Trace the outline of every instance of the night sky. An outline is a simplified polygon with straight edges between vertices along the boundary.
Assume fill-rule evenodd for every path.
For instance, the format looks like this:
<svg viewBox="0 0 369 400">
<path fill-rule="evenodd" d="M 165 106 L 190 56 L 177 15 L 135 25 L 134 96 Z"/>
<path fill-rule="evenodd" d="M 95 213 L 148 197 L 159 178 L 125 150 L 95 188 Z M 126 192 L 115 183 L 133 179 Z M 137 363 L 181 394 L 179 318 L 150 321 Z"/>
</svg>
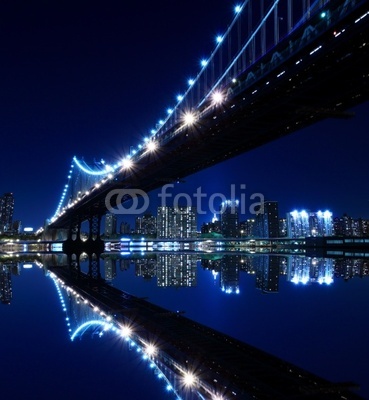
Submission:
<svg viewBox="0 0 369 400">
<path fill-rule="evenodd" d="M 138 143 L 175 102 L 176 95 L 186 90 L 188 78 L 195 76 L 199 70 L 199 61 L 210 54 L 215 45 L 215 35 L 223 34 L 233 17 L 233 8 L 236 3 L 224 0 L 200 0 L 147 2 L 97 1 L 56 2 L 4 0 L 0 4 L 1 89 L 0 94 L 1 170 L 0 193 L 12 191 L 15 197 L 15 219 L 21 219 L 24 226 L 38 227 L 54 213 L 66 180 L 71 160 L 74 155 L 87 161 L 99 160 L 116 161 L 128 152 L 129 147 Z M 188 178 L 180 189 L 191 194 L 201 185 L 206 193 L 220 192 L 228 195 L 231 184 L 246 184 L 246 198 L 256 192 L 263 193 L 266 200 L 279 200 L 281 215 L 295 208 L 316 210 L 329 208 L 337 216 L 346 212 L 355 217 L 369 217 L 369 193 L 367 164 L 368 154 L 367 128 L 369 120 L 368 102 L 354 109 L 356 116 L 350 120 L 327 120 Z"/>
</svg>

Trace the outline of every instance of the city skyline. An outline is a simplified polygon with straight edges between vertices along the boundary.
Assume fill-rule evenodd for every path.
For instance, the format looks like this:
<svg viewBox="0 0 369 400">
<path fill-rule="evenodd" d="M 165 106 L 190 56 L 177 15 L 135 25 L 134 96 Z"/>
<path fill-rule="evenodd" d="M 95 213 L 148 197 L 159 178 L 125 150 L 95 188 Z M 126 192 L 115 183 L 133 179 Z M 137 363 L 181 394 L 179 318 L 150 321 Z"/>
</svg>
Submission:
<svg viewBox="0 0 369 400">
<path fill-rule="evenodd" d="M 3 49 L 7 57 L 1 67 L 2 74 L 7 77 L 1 97 L 3 107 L 1 112 L 4 148 L 15 150 L 17 157 L 13 157 L 12 151 L 3 152 L 3 163 L 9 166 L 9 171 L 2 170 L 0 189 L 4 192 L 12 191 L 17 201 L 16 218 L 36 229 L 54 214 L 72 157 L 77 154 L 91 163 L 95 160 L 117 158 L 129 151 L 130 146 L 137 144 L 174 101 L 177 94 L 185 87 L 188 77 L 198 72 L 200 59 L 213 50 L 215 36 L 224 30 L 233 17 L 233 10 L 227 2 L 218 0 L 209 10 L 205 2 L 194 3 L 196 12 L 190 11 L 190 4 L 171 9 L 176 20 L 153 25 L 152 14 L 158 18 L 171 3 L 167 1 L 160 5 L 147 5 L 144 14 L 138 5 L 131 4 L 123 9 L 113 2 L 116 15 L 106 8 L 99 10 L 92 5 L 87 11 L 81 6 L 76 6 L 70 15 L 67 7 L 36 4 L 23 6 L 3 5 L 3 15 L 7 16 L 1 28 Z M 230 185 L 246 185 L 247 194 L 262 193 L 266 199 L 277 200 L 283 205 L 282 214 L 291 209 L 331 209 L 334 215 L 350 214 L 354 217 L 369 217 L 369 192 L 365 165 L 368 121 L 367 102 L 351 110 L 357 115 L 348 120 L 328 119 L 187 178 L 179 190 L 191 194 L 200 186 L 209 194 L 219 192 L 229 195 Z M 144 32 L 139 32 L 128 41 L 122 41 L 134 27 L 138 17 L 151 28 L 152 38 L 147 39 Z M 133 15 L 132 20 L 120 25 L 117 15 Z M 195 29 L 188 30 L 189 17 L 194 23 Z M 144 57 L 144 65 L 138 61 L 137 52 Z M 93 24 L 94 18 L 100 21 L 100 29 Z M 158 52 L 162 55 L 159 60 L 152 56 Z M 84 26 L 86 32 L 81 32 L 80 26 Z M 137 47 L 137 43 L 146 45 Z"/>
<path fill-rule="evenodd" d="M 172 398 L 201 399 L 298 396 L 344 398 L 368 397 L 369 387 L 366 375 L 369 357 L 368 291 L 369 287 L 368 236 L 369 220 L 368 152 L 369 100 L 368 82 L 369 1 L 325 0 L 249 0 L 232 4 L 228 0 L 172 2 L 73 1 L 54 2 L 14 0 L 0 3 L 0 45 L 2 50 L 0 104 L 0 126 L 2 139 L 0 193 L 13 193 L 4 226 L 39 228 L 49 219 L 53 222 L 33 244 L 14 236 L 0 241 L 0 312 L 4 328 L 0 332 L 3 393 L 5 398 L 92 398 L 124 396 L 132 400 Z M 150 239 L 154 220 L 132 212 L 128 217 L 149 235 L 125 237 L 130 228 L 124 214 L 113 215 L 114 203 L 141 189 L 151 190 L 149 211 L 162 210 L 161 232 L 184 240 Z M 197 241 L 197 232 L 203 220 L 212 221 L 211 229 L 244 235 L 257 225 L 264 236 L 279 231 L 307 232 L 311 237 L 239 240 L 205 236 Z M 237 200 L 240 213 L 216 215 L 222 201 L 232 206 Z M 207 166 L 246 150 L 253 150 L 203 170 Z M 200 193 L 201 206 L 184 202 Z M 179 205 L 183 213 L 175 216 L 167 206 Z M 343 237 L 322 236 L 335 228 Z M 264 216 L 257 213 L 260 200 L 266 207 Z M 79 173 L 80 169 L 94 176 L 90 179 Z M 88 164 L 100 169 L 95 176 Z M 172 379 L 184 394 L 176 392 Z M 100 219 L 105 209 L 112 213 Z M 359 104 L 346 111 L 346 105 Z"/>
</svg>

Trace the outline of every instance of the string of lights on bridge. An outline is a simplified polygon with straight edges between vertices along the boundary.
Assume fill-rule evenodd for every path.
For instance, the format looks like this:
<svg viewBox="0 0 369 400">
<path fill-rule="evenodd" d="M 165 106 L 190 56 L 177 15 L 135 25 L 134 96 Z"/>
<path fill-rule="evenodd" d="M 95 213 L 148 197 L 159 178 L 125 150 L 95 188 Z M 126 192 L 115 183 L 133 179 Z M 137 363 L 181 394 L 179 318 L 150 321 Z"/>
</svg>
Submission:
<svg viewBox="0 0 369 400">
<path fill-rule="evenodd" d="M 237 84 L 237 77 L 233 77 L 222 89 L 220 85 L 234 64 L 235 59 L 227 69 L 194 108 L 185 110 L 180 109 L 184 101 L 209 66 L 210 61 L 214 59 L 215 56 L 236 23 L 243 10 L 250 0 L 246 0 L 241 4 L 237 5 L 234 9 L 235 15 L 224 35 L 219 35 L 215 37 L 216 46 L 208 59 L 201 59 L 200 64 L 201 68 L 196 77 L 188 79 L 188 87 L 184 94 L 179 94 L 176 98 L 177 102 L 173 108 L 168 108 L 166 117 L 158 121 L 157 125 L 150 132 L 136 147 L 132 147 L 130 153 L 114 164 L 109 164 L 101 160 L 99 169 L 94 169 L 89 166 L 83 160 L 79 160 L 75 155 L 72 160 L 69 171 L 67 183 L 65 185 L 56 210 L 50 222 L 54 222 L 70 208 L 74 206 L 92 191 L 98 189 L 117 174 L 125 170 L 129 171 L 140 158 L 150 153 L 154 153 L 159 149 L 162 136 L 173 127 L 165 127 L 172 116 L 178 112 L 180 116 L 178 125 L 171 135 L 174 136 L 196 124 L 211 111 L 213 111 L 218 106 L 224 104 L 227 99 L 227 89 L 230 83 Z M 87 190 L 80 192 L 74 199 L 67 199 L 69 189 L 72 183 L 72 175 L 76 167 L 85 174 L 97 178 L 96 183 Z M 251 43 L 251 39 L 260 29 L 280 1 L 281 0 L 275 0 L 273 4 L 251 36 L 243 47 L 242 52 Z M 324 46 L 320 45 L 310 52 L 310 56 L 321 50 Z M 323 20 L 328 17 L 329 11 L 322 11 L 320 16 Z M 345 28 L 337 32 L 333 32 L 334 37 L 338 37 L 344 33 Z M 366 13 L 355 21 L 355 24 L 363 20 L 369 13 Z M 283 70 L 276 75 L 276 79 L 282 77 L 287 71 Z M 256 89 L 249 94 L 254 95 L 259 91 Z M 304 61 L 300 58 L 296 63 L 296 65 Z M 199 108 L 207 100 L 207 106 Z M 272 82 L 269 81 L 264 84 L 268 85 Z M 68 200 L 68 205 L 64 204 Z M 314 4 L 319 2 L 316 0 Z M 237 56 L 241 55 L 241 51 Z"/>
<path fill-rule="evenodd" d="M 54 222 L 63 211 L 63 205 L 66 199 L 67 193 L 75 166 L 85 173 L 91 175 L 103 178 L 94 186 L 97 188 L 107 180 L 113 178 L 113 174 L 119 169 L 130 169 L 133 164 L 132 157 L 142 150 L 149 152 L 155 152 L 159 144 L 155 139 L 164 129 L 165 125 L 168 121 L 173 113 L 178 110 L 193 86 L 197 83 L 222 44 L 224 40 L 228 35 L 233 27 L 242 11 L 249 0 L 245 0 L 242 4 L 235 5 L 234 10 L 235 15 L 224 35 L 217 35 L 215 39 L 216 47 L 208 59 L 203 58 L 200 62 L 201 68 L 196 77 L 188 79 L 188 88 L 184 94 L 178 94 L 176 97 L 177 102 L 173 108 L 167 108 L 167 115 L 164 119 L 160 119 L 156 127 L 150 130 L 152 137 L 146 136 L 141 144 L 131 150 L 130 154 L 125 157 L 119 162 L 113 165 L 107 164 L 102 160 L 105 167 L 97 170 L 89 167 L 84 161 L 78 160 L 76 156 L 73 157 L 68 176 L 68 181 L 64 188 L 57 208 L 50 222 Z M 199 117 L 196 113 L 189 111 L 182 112 L 182 129 L 195 124 Z M 205 98 L 212 97 L 212 103 L 216 105 L 222 103 L 224 99 L 224 94 L 220 91 L 216 91 L 214 87 L 206 94 Z M 68 206 L 76 205 L 76 200 Z"/>
<path fill-rule="evenodd" d="M 65 317 L 71 342 L 80 337 L 91 328 L 100 328 L 99 337 L 103 336 L 104 332 L 110 332 L 117 335 L 127 342 L 130 350 L 135 349 L 137 353 L 142 356 L 142 360 L 147 361 L 149 368 L 153 370 L 157 377 L 165 381 L 165 390 L 174 394 L 178 400 L 182 399 L 179 390 L 196 390 L 196 386 L 200 386 L 208 392 L 210 400 L 225 400 L 224 396 L 213 392 L 206 386 L 202 385 L 200 378 L 196 375 L 195 371 L 176 364 L 176 373 L 180 378 L 180 387 L 176 388 L 164 373 L 160 365 L 160 348 L 155 342 L 148 342 L 141 337 L 135 331 L 133 326 L 128 323 L 124 325 L 115 320 L 113 316 L 100 309 L 100 307 L 83 297 L 72 287 L 68 286 L 65 282 L 52 272 L 48 274 L 55 284 Z M 68 295 L 74 297 L 75 301 L 91 308 L 96 315 L 96 318 L 82 322 L 73 332 L 67 312 L 67 307 L 63 297 L 62 290 L 66 291 Z M 202 394 L 198 393 L 201 399 Z"/>
</svg>

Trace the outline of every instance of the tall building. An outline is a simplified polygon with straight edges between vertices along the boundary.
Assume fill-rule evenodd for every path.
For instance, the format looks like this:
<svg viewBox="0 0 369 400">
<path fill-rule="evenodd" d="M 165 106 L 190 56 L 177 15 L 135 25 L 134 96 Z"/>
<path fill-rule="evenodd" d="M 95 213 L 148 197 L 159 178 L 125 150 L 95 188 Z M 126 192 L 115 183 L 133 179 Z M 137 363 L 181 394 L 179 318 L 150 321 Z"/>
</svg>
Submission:
<svg viewBox="0 0 369 400">
<path fill-rule="evenodd" d="M 175 237 L 180 238 L 197 238 L 197 211 L 196 207 L 184 207 L 180 206 L 175 208 L 176 213 L 175 214 Z"/>
<path fill-rule="evenodd" d="M 333 223 L 333 231 L 334 235 L 341 236 L 369 236 L 369 221 L 361 218 L 355 219 L 345 214 L 341 217 L 335 217 Z"/>
<path fill-rule="evenodd" d="M 170 207 L 164 206 L 162 207 L 158 207 L 157 218 L 157 238 L 169 239 L 190 238 L 195 238 L 197 235 L 197 211 L 196 207 Z"/>
<path fill-rule="evenodd" d="M 278 201 L 267 201 L 262 204 L 259 211 L 256 215 L 255 220 L 255 236 L 262 238 L 274 238 L 279 237 L 279 224 Z"/>
<path fill-rule="evenodd" d="M 287 223 L 288 237 L 292 238 L 305 237 L 331 236 L 333 232 L 333 226 L 332 213 L 329 211 L 322 212 L 322 211 L 315 212 L 305 211 L 306 210 L 299 211 L 295 210 L 287 214 Z"/>
<path fill-rule="evenodd" d="M 241 237 L 251 237 L 254 235 L 255 227 L 255 219 L 248 219 L 245 221 L 240 222 L 240 227 L 239 225 Z"/>
<path fill-rule="evenodd" d="M 221 232 L 225 237 L 232 238 L 236 238 L 240 236 L 239 223 L 239 200 L 227 200 L 222 203 L 220 211 L 220 216 Z"/>
<path fill-rule="evenodd" d="M 162 206 L 164 207 L 158 207 L 157 214 L 157 238 L 163 239 L 164 238 L 175 238 L 174 232 L 175 216 L 175 211 L 173 207 Z"/>
<path fill-rule="evenodd" d="M 116 234 L 117 230 L 117 218 L 115 214 L 110 213 L 105 216 L 105 236 L 109 237 Z"/>
<path fill-rule="evenodd" d="M 14 197 L 12 193 L 6 193 L 1 197 L 0 198 L 0 231 L 3 232 L 10 231 L 12 228 L 13 219 L 14 207 Z"/>
<path fill-rule="evenodd" d="M 135 231 L 137 234 L 144 235 L 152 235 L 152 236 L 156 235 L 156 219 L 151 213 L 147 213 L 142 216 L 136 217 L 135 226 Z"/>
<path fill-rule="evenodd" d="M 284 238 L 282 237 L 286 237 L 288 233 L 287 226 L 287 219 L 285 218 L 280 218 L 279 221 L 279 237 Z"/>
<path fill-rule="evenodd" d="M 221 226 L 220 222 L 216 216 L 216 214 L 215 213 L 211 223 L 210 222 L 206 223 L 204 222 L 201 227 L 201 232 L 202 234 L 217 233 L 221 233 Z"/>
<path fill-rule="evenodd" d="M 130 224 L 128 222 L 122 221 L 120 225 L 120 233 L 123 234 L 129 234 L 131 233 Z"/>
</svg>

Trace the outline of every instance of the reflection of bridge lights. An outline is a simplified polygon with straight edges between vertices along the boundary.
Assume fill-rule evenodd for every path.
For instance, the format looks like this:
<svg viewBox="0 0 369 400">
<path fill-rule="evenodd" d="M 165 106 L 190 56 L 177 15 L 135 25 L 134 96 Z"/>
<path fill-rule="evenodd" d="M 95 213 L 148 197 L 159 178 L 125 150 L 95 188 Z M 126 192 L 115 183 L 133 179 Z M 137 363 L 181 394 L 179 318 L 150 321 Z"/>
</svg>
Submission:
<svg viewBox="0 0 369 400">
<path fill-rule="evenodd" d="M 145 349 L 145 353 L 149 356 L 153 356 L 157 352 L 157 348 L 152 344 L 148 344 Z"/>
<path fill-rule="evenodd" d="M 196 121 L 196 117 L 194 113 L 190 112 L 186 112 L 183 117 L 184 124 L 189 126 L 194 124 Z"/>
<path fill-rule="evenodd" d="M 130 337 L 132 333 L 132 329 L 130 327 L 126 326 L 124 326 L 123 328 L 122 326 L 120 333 L 122 337 L 126 338 Z"/>
<path fill-rule="evenodd" d="M 219 91 L 214 91 L 212 95 L 212 103 L 215 105 L 221 104 L 224 100 L 224 95 Z"/>
<path fill-rule="evenodd" d="M 183 378 L 183 382 L 185 386 L 190 387 L 194 385 L 195 383 L 195 375 L 193 373 L 189 372 L 186 372 Z"/>
</svg>

